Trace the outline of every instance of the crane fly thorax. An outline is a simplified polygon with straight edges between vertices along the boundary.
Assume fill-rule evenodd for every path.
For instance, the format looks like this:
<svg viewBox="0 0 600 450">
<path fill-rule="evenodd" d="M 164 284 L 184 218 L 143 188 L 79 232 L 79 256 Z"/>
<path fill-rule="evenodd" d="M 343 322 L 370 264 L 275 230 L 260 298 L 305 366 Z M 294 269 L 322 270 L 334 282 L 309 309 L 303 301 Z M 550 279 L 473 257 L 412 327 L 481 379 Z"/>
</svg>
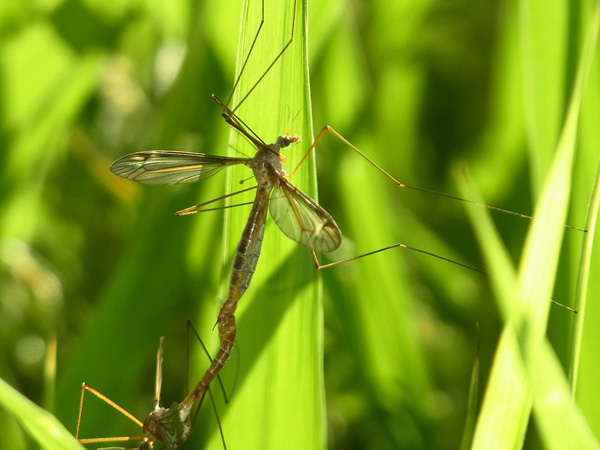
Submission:
<svg viewBox="0 0 600 450">
<path fill-rule="evenodd" d="M 283 167 L 282 167 L 280 151 L 281 147 L 278 143 L 270 144 L 260 148 L 253 159 L 251 167 L 254 173 L 255 178 L 259 185 L 272 184 L 270 175 L 273 171 L 273 169 L 277 172 L 283 172 Z"/>
<path fill-rule="evenodd" d="M 282 166 L 282 162 L 286 160 L 280 153 L 281 149 L 288 146 L 292 143 L 300 142 L 300 136 L 279 136 L 275 143 L 263 146 L 259 149 L 249 165 L 252 169 L 256 179 L 259 184 L 273 184 L 272 175 L 274 171 L 284 176 L 288 176 Z"/>
</svg>

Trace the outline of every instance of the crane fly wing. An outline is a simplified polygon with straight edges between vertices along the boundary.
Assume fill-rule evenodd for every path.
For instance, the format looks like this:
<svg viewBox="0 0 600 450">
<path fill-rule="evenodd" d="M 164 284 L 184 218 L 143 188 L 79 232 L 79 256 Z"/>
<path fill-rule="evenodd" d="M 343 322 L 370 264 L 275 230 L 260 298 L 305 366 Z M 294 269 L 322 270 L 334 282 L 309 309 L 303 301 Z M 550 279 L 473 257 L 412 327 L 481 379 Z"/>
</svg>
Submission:
<svg viewBox="0 0 600 450">
<path fill-rule="evenodd" d="M 341 244 L 341 231 L 331 216 L 320 206 L 304 193 L 293 185 L 278 173 L 278 183 L 274 188 L 270 197 L 269 207 L 271 215 L 284 234 L 293 240 L 315 251 L 326 253 L 335 250 Z"/>
<path fill-rule="evenodd" d="M 207 155 L 199 153 L 172 151 L 147 151 L 129 154 L 115 161 L 110 168 L 112 173 L 121 177 L 147 184 L 173 184 L 190 183 L 210 177 L 225 167 L 230 165 L 246 163 L 247 158 L 235 158 Z"/>
</svg>

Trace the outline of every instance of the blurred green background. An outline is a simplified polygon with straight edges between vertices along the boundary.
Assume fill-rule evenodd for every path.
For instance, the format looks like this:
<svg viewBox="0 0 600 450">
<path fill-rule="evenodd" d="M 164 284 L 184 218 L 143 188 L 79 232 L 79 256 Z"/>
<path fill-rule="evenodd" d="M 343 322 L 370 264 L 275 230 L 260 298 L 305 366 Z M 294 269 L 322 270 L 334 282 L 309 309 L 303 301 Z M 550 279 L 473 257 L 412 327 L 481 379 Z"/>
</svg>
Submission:
<svg viewBox="0 0 600 450">
<path fill-rule="evenodd" d="M 166 148 L 226 155 L 228 131 L 209 95 L 227 96 L 233 83 L 241 2 L 48 0 L 35 2 L 4 2 L 0 9 L 0 376 L 29 398 L 55 413 L 74 433 L 81 382 L 86 381 L 141 418 L 153 407 L 155 356 L 160 335 L 166 337 L 163 402 L 180 401 L 185 390 L 186 322 L 190 318 L 209 342 L 216 337 L 211 333 L 230 265 L 222 255 L 222 214 L 210 213 L 192 217 L 174 217 L 174 211 L 224 194 L 225 179 L 218 176 L 199 185 L 176 187 L 145 187 L 112 176 L 109 163 L 128 152 Z M 549 2 L 543 12 L 525 2 L 493 1 L 331 1 L 309 3 L 308 47 L 315 132 L 328 123 L 403 183 L 456 195 L 452 172 L 457 163 L 467 163 L 490 205 L 530 214 L 557 140 L 571 89 L 592 2 Z M 478 322 L 482 387 L 489 370 L 501 324 L 485 276 L 426 256 L 399 249 L 324 271 L 325 375 L 328 444 L 332 449 L 458 448 L 466 419 L 470 378 L 476 352 Z M 317 158 L 320 203 L 333 215 L 348 240 L 336 257 L 351 256 L 399 242 L 482 268 L 478 249 L 461 203 L 396 187 L 331 136 L 321 144 Z M 598 65 L 596 60 L 584 106 L 569 224 L 583 226 L 598 159 Z M 597 403 L 598 337 L 588 335 L 580 398 L 592 429 L 600 433 L 600 418 L 593 405 Z M 582 234 L 568 230 L 554 299 L 572 307 Z M 87 416 L 86 437 L 138 433 L 117 415 L 102 409 Z M 548 332 L 561 360 L 567 365 L 573 314 L 554 306 Z M 517 262 L 529 221 L 495 213 L 494 218 L 511 254 Z M 12 417 L 0 409 L 2 448 L 36 448 Z M 56 376 L 44 376 L 47 344 L 55 338 L 58 344 Z M 538 448 L 539 438 L 533 425 L 526 438 L 526 448 Z M 206 412 L 198 427 L 215 429 Z M 225 370 L 236 371 L 235 361 Z"/>
</svg>

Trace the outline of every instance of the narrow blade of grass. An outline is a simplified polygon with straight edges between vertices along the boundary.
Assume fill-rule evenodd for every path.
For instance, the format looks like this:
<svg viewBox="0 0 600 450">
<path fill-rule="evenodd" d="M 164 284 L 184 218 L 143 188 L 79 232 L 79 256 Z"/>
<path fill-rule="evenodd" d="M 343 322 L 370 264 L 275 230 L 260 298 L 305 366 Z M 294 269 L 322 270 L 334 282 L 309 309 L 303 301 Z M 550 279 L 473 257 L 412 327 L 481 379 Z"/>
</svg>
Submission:
<svg viewBox="0 0 600 450">
<path fill-rule="evenodd" d="M 33 403 L 5 382 L 4 380 L 0 379 L 0 403 L 2 407 L 16 416 L 27 431 L 38 443 L 41 448 L 51 450 L 82 450 L 83 448 L 73 437 L 60 422 L 57 418 L 47 411 Z"/>
<path fill-rule="evenodd" d="M 252 283 L 241 300 L 236 314 L 238 326 L 239 372 L 235 394 L 227 408 L 223 423 L 228 448 L 265 449 L 322 448 L 325 444 L 324 399 L 322 372 L 322 310 L 319 277 L 311 262 L 310 252 L 284 236 L 268 215 L 262 251 Z M 303 143 L 284 149 L 288 169 L 293 168 L 312 140 L 311 109 L 309 99 L 306 45 L 305 2 L 299 2 L 297 9 L 295 39 L 291 46 L 236 113 L 266 142 L 270 143 L 288 132 L 302 136 Z M 236 92 L 232 105 L 242 98 L 263 73 L 290 37 L 293 17 L 293 2 L 265 1 L 265 23 Z M 248 217 L 249 208 L 236 208 L 228 211 L 225 228 L 226 244 L 226 274 L 222 291 L 225 297 L 232 255 Z M 254 37 L 260 20 L 261 1 L 249 1 L 244 7 L 238 55 L 238 71 Z M 307 163 L 291 181 L 312 197 L 315 193 L 315 174 L 311 163 Z M 256 150 L 237 134 L 232 132 L 230 147 L 232 154 L 252 156 Z M 239 181 L 251 176 L 245 167 L 232 171 L 229 185 L 232 190 L 240 190 Z M 214 446 L 221 444 L 215 438 Z"/>
<path fill-rule="evenodd" d="M 519 448 L 522 444 L 531 409 L 533 404 L 543 440 L 551 448 L 599 448 L 584 418 L 573 404 L 567 381 L 556 356 L 545 338 L 550 298 L 557 268 L 571 186 L 571 173 L 575 147 L 576 134 L 585 81 L 589 72 L 598 29 L 597 15 L 593 17 L 581 60 L 570 105 L 557 147 L 556 155 L 535 211 L 516 281 L 496 232 L 486 211 L 468 208 L 488 265 L 493 276 L 492 280 L 504 318 L 505 326 L 489 381 L 475 437 L 474 448 Z M 474 189 L 463 183 L 462 192 L 467 198 L 478 198 Z"/>
</svg>

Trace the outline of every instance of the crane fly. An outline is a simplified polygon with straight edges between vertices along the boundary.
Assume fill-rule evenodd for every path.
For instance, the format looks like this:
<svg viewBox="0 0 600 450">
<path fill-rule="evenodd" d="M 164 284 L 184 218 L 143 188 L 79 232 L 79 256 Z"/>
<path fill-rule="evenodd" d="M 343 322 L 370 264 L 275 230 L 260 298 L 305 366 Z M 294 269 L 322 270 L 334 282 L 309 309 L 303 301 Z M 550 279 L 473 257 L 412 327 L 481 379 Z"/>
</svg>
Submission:
<svg viewBox="0 0 600 450">
<path fill-rule="evenodd" d="M 225 168 L 240 164 L 248 166 L 253 172 L 257 182 L 255 198 L 234 257 L 228 295 L 220 310 L 217 322 L 219 333 L 220 347 L 216 356 L 202 378 L 181 403 L 174 403 L 168 408 L 159 406 L 158 397 L 160 381 L 157 374 L 157 395 L 155 408 L 142 422 L 100 393 L 86 384 L 82 386 L 81 402 L 76 437 L 78 437 L 84 393 L 91 392 L 114 407 L 143 428 L 144 437 L 87 439 L 79 440 L 86 443 L 142 439 L 141 449 L 160 449 L 175 450 L 186 440 L 191 431 L 190 414 L 195 404 L 202 402 L 212 382 L 229 358 L 234 345 L 237 332 L 235 313 L 237 304 L 250 284 L 259 257 L 268 209 L 281 230 L 290 238 L 316 252 L 331 252 L 341 244 L 341 233 L 331 216 L 313 200 L 290 182 L 282 164 L 281 149 L 300 141 L 300 137 L 286 134 L 278 137 L 275 143 L 266 145 L 234 112 L 241 102 L 232 111 L 214 95 L 222 110 L 222 115 L 229 124 L 252 142 L 258 148 L 254 158 L 223 157 L 196 153 L 172 151 L 156 151 L 140 152 L 124 156 L 111 165 L 111 172 L 124 178 L 147 184 L 185 184 L 205 179 Z M 162 361 L 162 344 L 156 362 L 158 375 Z M 179 213 L 186 214 L 195 213 L 195 206 Z M 291 43 L 291 38 L 275 60 L 280 57 Z"/>
<path fill-rule="evenodd" d="M 237 332 L 235 313 L 239 301 L 249 286 L 259 258 L 268 209 L 282 232 L 291 239 L 309 248 L 312 252 L 327 253 L 337 249 L 341 242 L 341 231 L 331 216 L 311 198 L 292 184 L 282 166 L 281 149 L 300 141 L 300 136 L 279 136 L 274 144 L 267 144 L 247 130 L 243 122 L 235 113 L 213 96 L 223 109 L 223 115 L 229 124 L 249 139 L 257 148 L 257 154 L 252 158 L 222 157 L 197 153 L 170 151 L 151 151 L 134 153 L 123 157 L 112 164 L 111 171 L 115 174 L 128 179 L 148 184 L 175 184 L 195 182 L 210 177 L 226 167 L 242 164 L 247 166 L 252 170 L 257 183 L 255 196 L 250 213 L 234 256 L 227 298 L 221 308 L 217 322 L 219 332 L 220 348 L 210 367 L 195 388 L 178 407 L 181 413 L 188 411 L 203 394 L 229 358 L 234 345 Z M 196 206 L 179 212 L 189 214 L 195 212 Z"/>
</svg>

